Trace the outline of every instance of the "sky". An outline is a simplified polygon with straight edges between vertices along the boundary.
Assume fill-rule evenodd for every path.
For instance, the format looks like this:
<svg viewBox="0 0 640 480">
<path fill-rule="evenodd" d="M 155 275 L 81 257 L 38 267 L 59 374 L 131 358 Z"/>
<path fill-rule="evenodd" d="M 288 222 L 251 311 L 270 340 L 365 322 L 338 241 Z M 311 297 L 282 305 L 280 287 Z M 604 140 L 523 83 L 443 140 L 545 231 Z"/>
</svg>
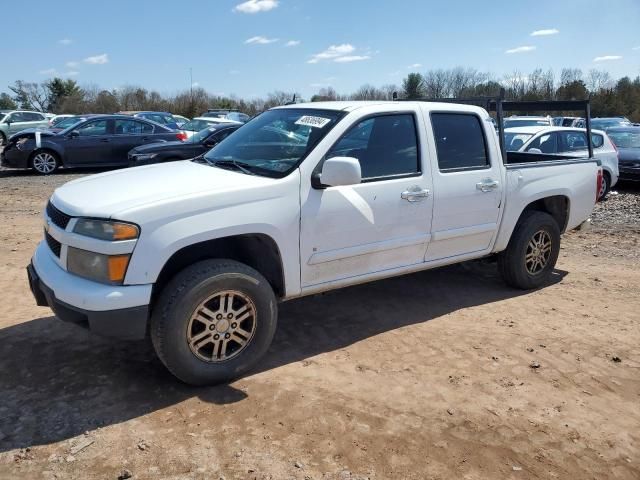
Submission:
<svg viewBox="0 0 640 480">
<path fill-rule="evenodd" d="M 11 16 L 11 7 L 5 9 L 2 25 L 3 53 L 0 63 L 0 92 L 17 80 L 40 82 L 56 76 L 75 79 L 80 85 L 92 84 L 109 89 L 135 84 L 169 95 L 188 88 L 192 82 L 212 93 L 248 97 L 263 96 L 274 90 L 295 91 L 308 98 L 323 87 L 331 86 L 341 93 L 351 93 L 366 82 L 374 85 L 399 84 L 409 72 L 460 66 L 491 72 L 499 79 L 518 70 L 524 75 L 537 67 L 554 69 L 558 77 L 562 67 L 606 70 L 615 78 L 640 75 L 640 0 L 482 0 L 179 0 L 111 0 L 107 2 L 29 0 L 29 13 Z"/>
</svg>

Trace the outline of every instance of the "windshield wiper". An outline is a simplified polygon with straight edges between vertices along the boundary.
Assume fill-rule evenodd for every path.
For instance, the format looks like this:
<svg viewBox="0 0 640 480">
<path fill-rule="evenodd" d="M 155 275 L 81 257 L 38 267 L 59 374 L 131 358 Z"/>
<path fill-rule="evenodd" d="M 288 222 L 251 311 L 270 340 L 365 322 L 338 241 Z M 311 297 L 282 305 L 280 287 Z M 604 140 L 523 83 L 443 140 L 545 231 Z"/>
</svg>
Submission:
<svg viewBox="0 0 640 480">
<path fill-rule="evenodd" d="M 214 166 L 218 166 L 223 168 L 228 167 L 232 167 L 243 172 L 244 173 L 250 175 L 258 175 L 255 173 L 250 171 L 249 169 L 254 167 L 252 165 L 236 161 L 237 160 L 224 160 L 220 159 L 216 160 L 216 159 L 211 160 L 206 158 L 206 156 L 202 158 L 204 158 L 210 164 Z"/>
</svg>

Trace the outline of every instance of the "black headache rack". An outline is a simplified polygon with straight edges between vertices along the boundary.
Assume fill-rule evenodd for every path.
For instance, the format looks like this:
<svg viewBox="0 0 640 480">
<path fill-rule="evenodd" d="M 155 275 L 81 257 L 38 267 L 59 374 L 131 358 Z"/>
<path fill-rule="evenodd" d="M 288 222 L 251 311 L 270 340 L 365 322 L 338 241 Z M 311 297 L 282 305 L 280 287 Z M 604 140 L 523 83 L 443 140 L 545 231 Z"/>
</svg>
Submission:
<svg viewBox="0 0 640 480">
<path fill-rule="evenodd" d="M 406 101 L 420 101 L 444 103 L 452 103 L 472 105 L 481 107 L 490 112 L 495 112 L 502 157 L 504 163 L 522 163 L 536 161 L 568 160 L 582 158 L 541 153 L 532 154 L 524 152 L 507 152 L 505 147 L 504 126 L 504 111 L 532 113 L 537 112 L 579 112 L 584 113 L 589 158 L 593 159 L 593 148 L 591 132 L 590 100 L 544 101 L 509 101 L 504 99 L 505 90 L 501 89 L 500 96 L 496 97 L 445 98 L 441 99 L 421 98 L 412 100 L 404 99 Z M 394 100 L 399 100 L 394 92 Z"/>
</svg>

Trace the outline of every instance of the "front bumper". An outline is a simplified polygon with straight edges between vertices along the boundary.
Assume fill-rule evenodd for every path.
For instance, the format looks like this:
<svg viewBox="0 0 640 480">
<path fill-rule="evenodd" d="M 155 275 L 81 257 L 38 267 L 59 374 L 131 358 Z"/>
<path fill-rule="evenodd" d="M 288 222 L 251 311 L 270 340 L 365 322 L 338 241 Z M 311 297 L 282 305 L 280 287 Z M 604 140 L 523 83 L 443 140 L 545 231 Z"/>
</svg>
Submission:
<svg viewBox="0 0 640 480">
<path fill-rule="evenodd" d="M 78 277 L 64 270 L 54 261 L 46 243 L 42 242 L 38 247 L 27 270 L 30 287 L 37 304 L 41 306 L 49 306 L 59 319 L 80 325 L 100 335 L 122 339 L 141 339 L 145 337 L 148 323 L 151 285 L 135 285 L 131 286 L 105 285 Z"/>
<path fill-rule="evenodd" d="M 0 155 L 0 164 L 5 167 L 14 168 L 22 168 L 24 169 L 29 168 L 29 156 L 31 152 L 26 152 L 18 149 L 14 146 L 4 149 Z"/>
<path fill-rule="evenodd" d="M 640 181 L 640 166 L 636 167 L 637 166 L 626 166 L 622 164 L 619 167 L 619 179 L 622 180 L 636 181 Z"/>
</svg>

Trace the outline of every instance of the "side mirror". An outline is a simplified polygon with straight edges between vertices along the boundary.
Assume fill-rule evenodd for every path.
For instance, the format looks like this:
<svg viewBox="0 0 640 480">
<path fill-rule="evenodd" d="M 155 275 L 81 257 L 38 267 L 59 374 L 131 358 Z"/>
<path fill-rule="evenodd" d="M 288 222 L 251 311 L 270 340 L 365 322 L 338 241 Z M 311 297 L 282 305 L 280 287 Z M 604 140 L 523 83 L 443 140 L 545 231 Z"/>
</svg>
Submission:
<svg viewBox="0 0 640 480">
<path fill-rule="evenodd" d="M 77 130 L 73 130 L 67 135 L 71 138 L 75 138 L 80 136 L 79 132 Z"/>
<path fill-rule="evenodd" d="M 361 183 L 361 169 L 359 161 L 355 158 L 351 157 L 333 157 L 325 161 L 320 176 L 320 181 L 323 185 L 332 186 L 341 186 L 352 185 Z"/>
<path fill-rule="evenodd" d="M 534 148 L 530 148 L 532 149 L 527 150 L 527 153 L 541 154 L 543 153 L 540 149 Z"/>
<path fill-rule="evenodd" d="M 218 144 L 219 142 L 215 140 L 210 140 L 205 143 L 204 146 L 208 148 L 211 148 Z"/>
</svg>

